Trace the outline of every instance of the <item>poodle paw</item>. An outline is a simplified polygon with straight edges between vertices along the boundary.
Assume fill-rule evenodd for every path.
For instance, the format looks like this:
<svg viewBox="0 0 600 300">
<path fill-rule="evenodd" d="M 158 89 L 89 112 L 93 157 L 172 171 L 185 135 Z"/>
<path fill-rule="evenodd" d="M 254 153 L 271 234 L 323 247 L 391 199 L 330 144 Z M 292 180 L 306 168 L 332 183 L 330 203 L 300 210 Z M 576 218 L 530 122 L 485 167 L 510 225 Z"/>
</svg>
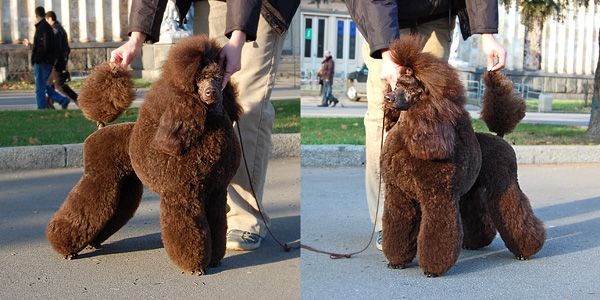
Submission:
<svg viewBox="0 0 600 300">
<path fill-rule="evenodd" d="M 66 256 L 65 254 L 64 259 L 68 260 L 72 260 L 77 258 L 78 254 L 76 253 L 72 253 L 67 255 Z"/>
<path fill-rule="evenodd" d="M 89 244 L 86 248 L 86 249 L 91 250 L 97 250 L 101 248 L 101 245 L 99 244 Z"/>
<path fill-rule="evenodd" d="M 516 259 L 521 260 L 521 261 L 528 260 L 528 257 L 526 257 L 522 255 L 515 255 Z"/>
<path fill-rule="evenodd" d="M 436 274 L 428 272 L 424 272 L 424 275 L 428 278 L 434 278 L 439 277 L 439 274 Z"/>
<path fill-rule="evenodd" d="M 207 273 L 206 272 L 204 269 L 198 269 L 200 270 L 195 270 L 190 272 L 191 275 L 194 276 L 201 276 Z"/>
<path fill-rule="evenodd" d="M 406 265 L 398 264 L 398 265 L 390 263 L 388 263 L 387 266 L 389 269 L 405 269 L 406 267 Z"/>
</svg>

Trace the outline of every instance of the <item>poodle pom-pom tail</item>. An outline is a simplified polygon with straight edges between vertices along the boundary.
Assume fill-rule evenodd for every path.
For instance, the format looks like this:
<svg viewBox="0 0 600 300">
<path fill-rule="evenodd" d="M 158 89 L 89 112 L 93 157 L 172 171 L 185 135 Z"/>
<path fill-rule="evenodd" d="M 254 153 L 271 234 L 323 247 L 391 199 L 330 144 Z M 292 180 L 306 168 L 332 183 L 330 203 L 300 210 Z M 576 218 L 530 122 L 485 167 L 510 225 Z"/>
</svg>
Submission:
<svg viewBox="0 0 600 300">
<path fill-rule="evenodd" d="M 106 123 L 112 122 L 122 114 L 131 104 L 135 98 L 135 94 L 131 72 L 121 66 L 108 63 L 104 63 L 95 67 L 84 83 L 80 94 L 78 98 L 78 103 L 85 117 L 91 120 Z"/>
<path fill-rule="evenodd" d="M 526 108 L 525 101 L 518 95 L 513 92 L 513 85 L 511 80 L 504 74 L 498 71 L 487 71 L 483 76 L 486 89 L 484 93 L 481 114 L 481 118 L 486 124 L 491 132 L 495 132 L 499 136 L 503 136 L 513 131 L 517 124 L 524 118 Z"/>
</svg>

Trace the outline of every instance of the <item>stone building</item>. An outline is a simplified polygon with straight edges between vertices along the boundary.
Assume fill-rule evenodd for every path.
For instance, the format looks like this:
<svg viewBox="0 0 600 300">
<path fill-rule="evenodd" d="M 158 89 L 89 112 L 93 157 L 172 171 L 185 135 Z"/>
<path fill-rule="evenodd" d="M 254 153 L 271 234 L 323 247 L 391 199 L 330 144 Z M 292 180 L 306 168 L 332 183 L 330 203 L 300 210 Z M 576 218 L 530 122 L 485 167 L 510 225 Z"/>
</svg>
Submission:
<svg viewBox="0 0 600 300">
<path fill-rule="evenodd" d="M 54 11 L 67 33 L 72 51 L 70 56 L 69 69 L 74 76 L 86 75 L 92 67 L 109 59 L 111 51 L 127 40 L 129 11 L 131 6 L 131 0 L 0 0 L 0 79 L 4 78 L 10 80 L 33 80 L 32 67 L 29 62 L 30 52 L 22 43 L 25 38 L 33 40 L 35 18 L 34 9 L 38 6 L 44 6 L 47 11 Z M 153 80 L 159 75 L 162 64 L 172 44 L 181 38 L 191 35 L 191 24 L 186 25 L 184 30 L 174 27 L 174 21 L 178 16 L 170 0 L 161 27 L 161 39 L 157 44 L 144 46 L 141 57 L 131 64 L 135 76 Z M 293 21 L 285 42 L 278 77 L 279 81 L 287 85 L 299 85 L 298 76 L 299 71 L 298 58 L 299 24 L 297 16 Z M 193 8 L 187 17 L 192 18 Z"/>
<path fill-rule="evenodd" d="M 549 93 L 583 96 L 588 90 L 591 94 L 593 75 L 598 59 L 598 33 L 600 29 L 600 7 L 591 1 L 589 7 L 568 6 L 564 21 L 560 22 L 553 18 L 549 18 L 544 25 L 542 45 L 542 63 L 541 70 L 537 72 L 528 72 L 523 70 L 523 59 L 525 28 L 520 22 L 520 13 L 514 5 L 509 8 L 499 6 L 499 33 L 497 37 L 509 52 L 506 69 L 515 82 Z M 307 0 L 303 0 L 300 8 L 301 28 L 303 33 L 300 52 L 302 85 L 303 89 L 316 89 L 316 75 L 323 57 L 323 50 L 332 50 L 336 65 L 336 87 L 344 86 L 347 74 L 354 71 L 363 64 L 362 43 L 366 42 L 357 30 L 347 11 L 345 4 L 340 1 L 322 3 L 318 6 Z M 477 35 L 463 41 L 458 28 L 454 34 L 450 62 L 459 69 L 465 80 L 478 81 L 487 61 L 480 50 L 480 41 Z"/>
</svg>

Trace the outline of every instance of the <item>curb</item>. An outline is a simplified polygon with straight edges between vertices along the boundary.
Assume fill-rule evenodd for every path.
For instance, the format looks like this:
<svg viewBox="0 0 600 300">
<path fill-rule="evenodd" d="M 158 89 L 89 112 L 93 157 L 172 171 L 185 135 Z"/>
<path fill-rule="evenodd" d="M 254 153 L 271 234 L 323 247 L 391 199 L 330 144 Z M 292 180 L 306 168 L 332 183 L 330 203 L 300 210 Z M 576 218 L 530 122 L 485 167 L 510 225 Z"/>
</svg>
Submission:
<svg viewBox="0 0 600 300">
<path fill-rule="evenodd" d="M 83 167 L 83 143 L 80 144 L 51 145 L 14 147 L 0 148 L 0 171 L 32 169 L 45 169 L 60 168 Z M 300 156 L 300 134 L 272 134 L 272 146 L 270 158 L 275 159 L 298 157 Z"/>
<path fill-rule="evenodd" d="M 591 146 L 583 145 L 545 146 L 524 145 L 513 146 L 516 153 L 518 164 L 558 164 L 581 163 L 600 163 L 600 145 L 595 145 Z M 349 167 L 364 166 L 365 162 L 365 153 L 364 146 L 350 145 L 301 145 L 301 165 L 304 167 Z"/>
</svg>

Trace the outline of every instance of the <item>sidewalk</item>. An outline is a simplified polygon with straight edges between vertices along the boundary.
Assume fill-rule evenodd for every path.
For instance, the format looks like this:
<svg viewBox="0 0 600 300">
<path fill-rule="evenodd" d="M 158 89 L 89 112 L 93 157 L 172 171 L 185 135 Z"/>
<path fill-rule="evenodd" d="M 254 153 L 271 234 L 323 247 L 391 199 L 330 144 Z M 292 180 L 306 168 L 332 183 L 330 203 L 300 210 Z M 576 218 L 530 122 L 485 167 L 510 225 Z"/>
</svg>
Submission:
<svg viewBox="0 0 600 300">
<path fill-rule="evenodd" d="M 123 228 L 109 239 L 101 249 L 93 251 L 84 250 L 79 258 L 71 261 L 64 260 L 50 248 L 44 236 L 45 227 L 49 219 L 59 206 L 81 175 L 81 169 L 74 168 L 37 171 L 23 171 L 0 174 L 0 251 L 0 299 L 217 299 L 300 299 L 300 251 L 283 252 L 270 237 L 263 241 L 261 248 L 253 252 L 228 252 L 220 267 L 207 270 L 208 274 L 200 277 L 184 274 L 170 262 L 161 242 L 159 216 L 159 199 L 157 195 L 146 190 L 140 206 L 134 218 Z M 273 232 L 285 242 L 299 240 L 300 222 L 300 172 L 298 158 L 270 161 L 265 190 L 264 206 L 271 218 Z"/>
<path fill-rule="evenodd" d="M 303 117 L 356 117 L 363 118 L 367 110 L 367 101 L 362 101 L 356 102 L 350 101 L 343 97 L 340 97 L 340 103 L 335 107 L 317 107 L 321 102 L 321 98 L 314 96 L 305 96 L 303 95 L 301 99 L 301 113 Z M 559 113 L 557 112 L 549 113 L 527 112 L 525 117 L 522 122 L 527 123 L 552 124 L 560 125 L 581 126 L 588 126 L 590 115 L 589 113 Z M 479 108 L 468 104 L 467 109 L 473 119 L 479 119 Z"/>
<path fill-rule="evenodd" d="M 547 238 L 544 248 L 529 261 L 517 261 L 508 250 L 498 236 L 490 246 L 481 250 L 471 251 L 463 250 L 457 264 L 443 277 L 431 279 L 425 277 L 415 260 L 406 270 L 388 270 L 385 256 L 372 245 L 367 251 L 352 258 L 332 260 L 325 255 L 302 251 L 301 275 L 302 299 L 545 299 L 598 299 L 600 294 L 598 262 L 600 258 L 600 188 L 597 180 L 600 176 L 600 164 L 590 165 L 535 166 L 531 165 L 519 166 L 519 176 L 521 188 L 528 195 L 537 216 L 543 220 L 547 228 Z M 372 228 L 364 195 L 364 168 L 302 168 L 302 242 L 321 249 L 337 252 L 348 252 L 360 250 L 368 240 Z"/>
</svg>

